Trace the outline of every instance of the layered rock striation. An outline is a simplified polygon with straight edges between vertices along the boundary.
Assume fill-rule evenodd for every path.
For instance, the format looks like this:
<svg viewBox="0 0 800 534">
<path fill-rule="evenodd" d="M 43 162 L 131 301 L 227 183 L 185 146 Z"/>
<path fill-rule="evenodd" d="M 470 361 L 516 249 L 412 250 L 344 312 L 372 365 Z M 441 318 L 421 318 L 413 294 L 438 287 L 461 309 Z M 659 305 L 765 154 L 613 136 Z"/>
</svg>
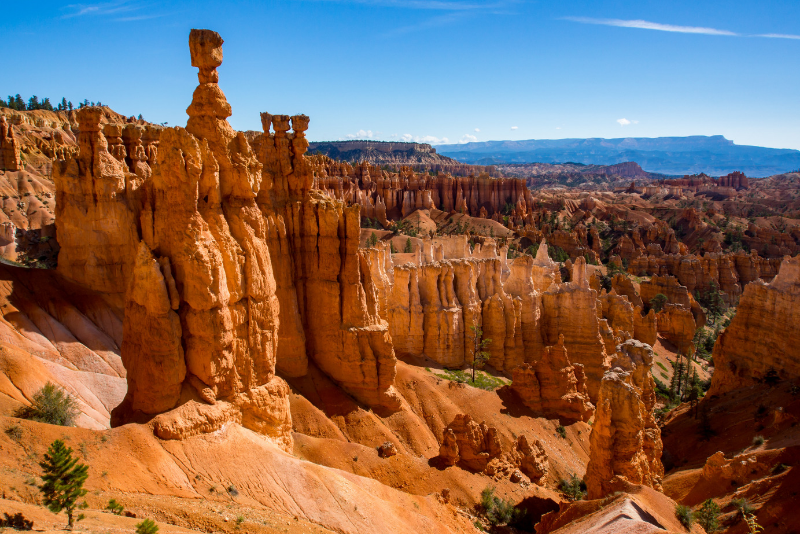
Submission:
<svg viewBox="0 0 800 534">
<path fill-rule="evenodd" d="M 800 258 L 784 258 L 777 276 L 769 284 L 759 281 L 747 284 L 735 316 L 728 327 L 719 336 L 712 351 L 715 369 L 709 394 L 718 395 L 763 381 L 794 380 L 800 375 L 800 267 Z"/>
<path fill-rule="evenodd" d="M 664 471 L 660 460 L 663 447 L 659 428 L 652 413 L 655 402 L 654 382 L 651 373 L 654 355 L 650 346 L 634 340 L 628 340 L 617 348 L 616 356 L 612 362 L 612 369 L 605 373 L 601 382 L 594 422 L 590 439 L 590 457 L 585 478 L 589 499 L 597 499 L 623 488 L 626 483 L 641 484 L 660 490 Z"/>
</svg>

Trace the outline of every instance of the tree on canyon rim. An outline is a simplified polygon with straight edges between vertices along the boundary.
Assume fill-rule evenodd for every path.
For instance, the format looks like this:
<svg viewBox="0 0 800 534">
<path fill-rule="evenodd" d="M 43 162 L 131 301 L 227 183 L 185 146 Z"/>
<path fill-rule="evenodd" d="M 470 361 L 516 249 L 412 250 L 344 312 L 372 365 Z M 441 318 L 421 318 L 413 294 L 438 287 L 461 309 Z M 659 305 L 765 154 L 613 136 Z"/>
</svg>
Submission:
<svg viewBox="0 0 800 534">
<path fill-rule="evenodd" d="M 474 385 L 476 378 L 476 368 L 489 360 L 489 353 L 485 350 L 491 343 L 492 339 L 483 339 L 483 333 L 481 327 L 475 325 L 470 327 L 474 334 L 473 356 L 471 364 L 472 374 L 472 382 Z"/>
</svg>

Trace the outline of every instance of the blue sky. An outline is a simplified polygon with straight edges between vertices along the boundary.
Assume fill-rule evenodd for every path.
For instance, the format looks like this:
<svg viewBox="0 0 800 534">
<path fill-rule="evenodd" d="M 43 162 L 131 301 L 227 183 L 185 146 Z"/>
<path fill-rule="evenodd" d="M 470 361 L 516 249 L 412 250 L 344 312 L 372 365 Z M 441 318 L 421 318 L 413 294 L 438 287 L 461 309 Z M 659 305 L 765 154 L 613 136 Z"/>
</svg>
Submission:
<svg viewBox="0 0 800 534">
<path fill-rule="evenodd" d="M 586 137 L 642 137 L 722 134 L 740 144 L 800 149 L 800 3 L 796 0 L 659 1 L 387 0 L 286 0 L 263 2 L 111 0 L 99 3 L 42 2 L 6 2 L 0 25 L 4 51 L 0 60 L 0 94 L 101 101 L 123 114 L 142 114 L 147 120 L 183 126 L 197 79 L 189 60 L 188 35 L 190 28 L 213 28 L 225 38 L 220 84 L 233 108 L 232 125 L 239 130 L 260 129 L 259 112 L 310 115 L 310 140 L 333 140 L 350 138 L 411 139 L 436 143 L 481 140 Z"/>
</svg>

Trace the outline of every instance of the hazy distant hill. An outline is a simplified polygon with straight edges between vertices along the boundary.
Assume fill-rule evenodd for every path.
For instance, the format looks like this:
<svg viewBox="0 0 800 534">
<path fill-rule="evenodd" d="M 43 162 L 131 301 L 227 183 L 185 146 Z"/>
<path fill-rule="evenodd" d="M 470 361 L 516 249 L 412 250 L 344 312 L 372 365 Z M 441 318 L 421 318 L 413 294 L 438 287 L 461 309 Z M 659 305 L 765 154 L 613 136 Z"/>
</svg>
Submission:
<svg viewBox="0 0 800 534">
<path fill-rule="evenodd" d="M 779 149 L 742 145 L 737 145 L 721 136 L 691 136 L 685 137 L 634 138 L 604 139 L 600 138 L 580 139 L 475 142 L 463 144 L 435 146 L 439 153 L 465 163 L 488 165 L 497 165 L 503 163 L 553 163 L 570 162 L 603 165 L 610 165 L 631 161 L 638 163 L 645 171 L 670 175 L 679 175 L 703 173 L 714 176 L 724 175 L 737 170 L 754 177 L 763 177 L 800 169 L 800 150 Z"/>
</svg>

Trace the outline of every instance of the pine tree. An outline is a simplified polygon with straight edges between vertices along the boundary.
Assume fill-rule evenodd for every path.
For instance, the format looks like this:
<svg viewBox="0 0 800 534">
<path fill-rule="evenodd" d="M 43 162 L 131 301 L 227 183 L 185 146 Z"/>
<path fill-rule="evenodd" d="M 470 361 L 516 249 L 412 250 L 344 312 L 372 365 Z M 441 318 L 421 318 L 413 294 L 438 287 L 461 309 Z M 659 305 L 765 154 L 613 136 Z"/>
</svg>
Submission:
<svg viewBox="0 0 800 534">
<path fill-rule="evenodd" d="M 26 110 L 26 106 L 20 94 L 16 94 L 14 98 L 15 105 L 13 109 L 15 109 L 19 111 L 23 111 Z"/>
<path fill-rule="evenodd" d="M 406 245 L 405 243 L 404 253 L 413 253 L 413 248 L 412 243 L 410 238 L 407 238 Z"/>
<path fill-rule="evenodd" d="M 73 105 L 71 101 L 70 100 L 67 104 L 67 106 L 70 111 L 73 110 Z"/>
<path fill-rule="evenodd" d="M 390 241 L 390 252 L 393 254 L 397 253 L 396 247 L 394 246 L 393 241 Z"/>
<path fill-rule="evenodd" d="M 709 499 L 704 502 L 699 511 L 695 512 L 694 516 L 697 522 L 704 528 L 706 532 L 710 534 L 719 529 L 720 525 L 718 517 L 721 511 L 719 506 L 711 499 Z"/>
<path fill-rule="evenodd" d="M 150 519 L 145 519 L 144 521 L 136 525 L 136 534 L 157 534 L 159 530 L 155 522 Z"/>
<path fill-rule="evenodd" d="M 65 97 L 62 97 L 62 100 L 60 104 L 59 105 L 59 110 L 66 110 L 68 106 L 68 102 L 66 101 Z M 71 104 L 70 107 L 71 109 Z"/>
<path fill-rule="evenodd" d="M 78 464 L 78 458 L 72 458 L 72 449 L 68 447 L 60 440 L 55 440 L 44 455 L 44 461 L 39 463 L 44 471 L 42 478 L 43 483 L 39 488 L 44 495 L 44 504 L 55 514 L 65 509 L 68 517 L 68 527 L 72 528 L 74 521 L 73 515 L 79 498 L 88 492 L 82 487 L 88 476 L 88 466 L 84 464 Z M 78 520 L 83 518 L 82 513 Z"/>
<path fill-rule="evenodd" d="M 481 327 L 474 325 L 469 328 L 473 331 L 473 357 L 471 362 L 472 374 L 472 383 L 475 384 L 476 372 L 476 368 L 485 362 L 489 360 L 489 354 L 485 349 L 492 343 L 492 339 L 483 339 L 483 333 Z"/>
<path fill-rule="evenodd" d="M 37 95 L 33 95 L 29 100 L 28 102 L 27 109 L 30 110 L 36 110 L 40 109 L 40 104 Z"/>
</svg>

